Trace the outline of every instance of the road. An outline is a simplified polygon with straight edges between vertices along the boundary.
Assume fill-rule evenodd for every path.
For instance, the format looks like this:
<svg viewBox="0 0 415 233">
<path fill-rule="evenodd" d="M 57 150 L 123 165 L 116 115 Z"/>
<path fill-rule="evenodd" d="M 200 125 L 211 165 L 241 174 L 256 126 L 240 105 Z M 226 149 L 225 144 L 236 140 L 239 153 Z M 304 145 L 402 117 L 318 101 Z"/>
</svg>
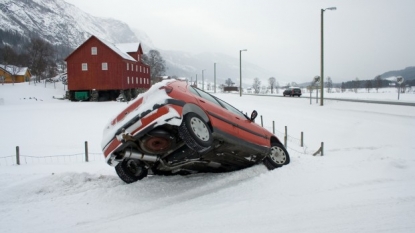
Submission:
<svg viewBox="0 0 415 233">
<path fill-rule="evenodd" d="M 347 101 L 345 102 L 355 102 L 370 103 L 379 104 L 396 105 L 407 106 L 411 106 L 415 107 L 415 103 L 413 102 L 404 102 L 390 101 L 372 100 L 367 100 L 353 99 L 335 98 L 324 98 L 324 100 Z M 285 96 L 271 95 L 264 95 L 258 94 L 258 96 L 262 96 L 279 97 L 283 97 Z M 311 98 L 309 97 L 304 96 L 300 98 Z M 315 97 L 312 97 L 312 101 L 315 101 Z M 246 95 L 256 95 L 254 94 L 243 94 Z M 291 98 L 289 97 L 284 97 L 287 98 Z"/>
</svg>

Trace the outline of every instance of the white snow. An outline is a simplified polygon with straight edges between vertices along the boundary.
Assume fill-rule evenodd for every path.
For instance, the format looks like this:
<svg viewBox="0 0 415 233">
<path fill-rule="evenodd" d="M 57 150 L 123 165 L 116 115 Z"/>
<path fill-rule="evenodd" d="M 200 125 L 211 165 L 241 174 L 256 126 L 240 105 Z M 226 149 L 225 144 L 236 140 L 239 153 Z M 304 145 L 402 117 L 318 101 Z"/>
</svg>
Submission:
<svg viewBox="0 0 415 233">
<path fill-rule="evenodd" d="M 0 157 L 0 232 L 124 232 L 319 232 L 415 232 L 415 107 L 333 101 L 326 100 L 323 108 L 305 98 L 242 96 L 231 94 L 216 94 L 222 99 L 249 114 L 254 108 L 262 116 L 265 127 L 272 131 L 272 121 L 275 121 L 276 135 L 283 141 L 284 126 L 288 126 L 288 150 L 291 156 L 291 165 L 269 172 L 261 165 L 232 173 L 166 177 L 158 176 L 148 177 L 136 183 L 127 185 L 118 178 L 113 168 L 105 163 L 100 146 L 104 127 L 112 117 L 126 107 L 127 103 L 113 102 L 72 102 L 52 98 L 64 95 L 64 87 L 58 84 L 54 90 L 53 84 L 21 84 L 0 85 L 0 120 L 1 124 Z M 87 140 L 89 146 L 90 162 L 84 162 L 84 144 Z M 387 93 L 383 94 L 379 92 L 364 95 L 373 95 L 377 99 L 390 99 Z M 311 156 L 319 147 L 324 142 L 324 156 Z M 21 165 L 15 165 L 16 146 L 20 147 Z M 301 131 L 304 131 L 306 148 L 298 147 Z M 415 102 L 414 94 L 400 94 L 405 101 Z M 262 122 L 259 116 L 255 122 Z"/>
</svg>

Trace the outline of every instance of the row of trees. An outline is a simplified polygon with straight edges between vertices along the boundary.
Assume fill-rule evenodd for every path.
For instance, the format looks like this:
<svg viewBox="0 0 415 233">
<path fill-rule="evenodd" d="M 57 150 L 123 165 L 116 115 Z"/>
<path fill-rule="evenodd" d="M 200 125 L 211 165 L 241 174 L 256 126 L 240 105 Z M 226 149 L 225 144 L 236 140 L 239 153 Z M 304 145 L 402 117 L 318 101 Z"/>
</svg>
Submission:
<svg viewBox="0 0 415 233">
<path fill-rule="evenodd" d="M 333 88 L 339 88 L 343 93 L 347 90 L 356 92 L 360 89 L 365 88 L 369 92 L 374 88 L 377 92 L 380 88 L 394 86 L 398 87 L 397 83 L 393 81 L 385 80 L 381 79 L 380 75 L 373 80 L 360 80 L 357 78 L 354 80 L 346 82 L 342 82 L 341 85 L 334 85 L 331 76 L 327 78 L 324 84 L 326 89 L 328 93 L 332 92 Z M 280 86 L 278 81 L 273 77 L 268 78 L 268 82 L 267 85 L 262 85 L 260 79 L 256 77 L 253 81 L 252 88 L 252 92 L 256 94 L 263 93 L 279 93 L 279 89 L 283 89 L 287 88 L 291 86 L 300 86 L 294 82 L 288 83 L 284 86 Z M 415 85 L 415 80 L 407 80 L 399 86 L 401 93 L 404 93 L 411 88 L 407 88 Z M 312 90 L 320 87 L 320 82 L 312 82 L 307 88 L 307 90 L 312 91 Z M 224 86 L 233 86 L 235 83 L 230 79 L 226 79 Z"/>
<path fill-rule="evenodd" d="M 380 75 L 377 75 L 374 80 L 360 80 L 357 78 L 354 80 L 346 82 L 342 82 L 340 87 L 342 92 L 346 92 L 344 91 L 349 90 L 356 92 L 357 92 L 358 89 L 364 88 L 369 92 L 373 89 L 374 89 L 378 92 L 379 88 L 395 86 L 400 88 L 402 93 L 406 92 L 407 87 L 415 86 L 415 80 L 405 80 L 399 87 L 398 84 L 394 81 L 386 80 L 382 79 Z"/>
<path fill-rule="evenodd" d="M 57 75 L 58 69 L 58 64 L 64 64 L 62 56 L 60 56 L 56 53 L 56 49 L 49 43 L 39 38 L 32 38 L 21 47 L 24 49 L 21 49 L 7 45 L 0 48 L 0 63 L 6 66 L 10 66 L 13 73 L 13 75 L 19 72 L 20 67 L 29 67 L 32 75 L 36 76 L 38 81 L 47 77 L 53 77 Z"/>
</svg>

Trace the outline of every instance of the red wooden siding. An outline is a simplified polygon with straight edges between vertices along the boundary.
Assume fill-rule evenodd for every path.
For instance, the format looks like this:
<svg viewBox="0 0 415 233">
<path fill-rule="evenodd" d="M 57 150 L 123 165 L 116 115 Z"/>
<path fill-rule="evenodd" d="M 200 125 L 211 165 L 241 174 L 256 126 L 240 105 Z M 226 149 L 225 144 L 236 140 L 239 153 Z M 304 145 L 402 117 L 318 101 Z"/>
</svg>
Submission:
<svg viewBox="0 0 415 233">
<path fill-rule="evenodd" d="M 68 86 L 68 90 L 74 91 L 79 90 L 90 90 L 94 89 L 99 90 L 121 90 L 137 88 L 149 88 L 151 85 L 149 72 L 143 72 L 145 68 L 150 71 L 149 67 L 141 62 L 129 60 L 124 58 L 93 35 L 70 55 L 66 58 L 67 64 Z M 92 46 L 97 48 L 97 55 L 92 55 L 91 50 Z M 87 63 L 88 68 L 87 72 L 82 70 L 82 63 Z M 108 70 L 102 70 L 102 63 L 107 63 Z M 132 58 L 136 59 L 140 51 L 136 51 L 137 56 Z M 140 79 L 149 81 L 140 83 Z M 129 68 L 127 71 L 127 62 L 129 64 Z M 141 67 L 142 72 L 140 72 L 140 65 Z"/>
</svg>

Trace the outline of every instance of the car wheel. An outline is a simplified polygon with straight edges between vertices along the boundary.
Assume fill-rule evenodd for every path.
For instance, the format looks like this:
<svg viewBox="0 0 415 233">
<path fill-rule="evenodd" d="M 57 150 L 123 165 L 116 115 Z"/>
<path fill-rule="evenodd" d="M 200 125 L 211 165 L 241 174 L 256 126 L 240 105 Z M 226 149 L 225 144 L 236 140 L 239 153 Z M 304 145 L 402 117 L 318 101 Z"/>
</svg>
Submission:
<svg viewBox="0 0 415 233">
<path fill-rule="evenodd" d="M 148 172 L 148 170 L 143 163 L 137 160 L 133 160 L 132 159 L 128 160 L 124 160 L 116 165 L 115 169 L 117 174 L 121 179 L 122 180 L 127 183 L 132 183 L 142 179 L 147 176 Z"/>
<path fill-rule="evenodd" d="M 284 146 L 279 143 L 272 143 L 270 152 L 264 160 L 263 162 L 266 167 L 270 170 L 289 164 L 290 160 L 290 159 L 289 155 Z"/>
<path fill-rule="evenodd" d="M 194 113 L 189 113 L 184 116 L 183 121 L 179 128 L 179 134 L 186 144 L 188 146 L 192 149 L 199 152 L 203 151 L 211 145 L 213 141 L 211 130 L 206 122 L 198 115 Z"/>
</svg>

